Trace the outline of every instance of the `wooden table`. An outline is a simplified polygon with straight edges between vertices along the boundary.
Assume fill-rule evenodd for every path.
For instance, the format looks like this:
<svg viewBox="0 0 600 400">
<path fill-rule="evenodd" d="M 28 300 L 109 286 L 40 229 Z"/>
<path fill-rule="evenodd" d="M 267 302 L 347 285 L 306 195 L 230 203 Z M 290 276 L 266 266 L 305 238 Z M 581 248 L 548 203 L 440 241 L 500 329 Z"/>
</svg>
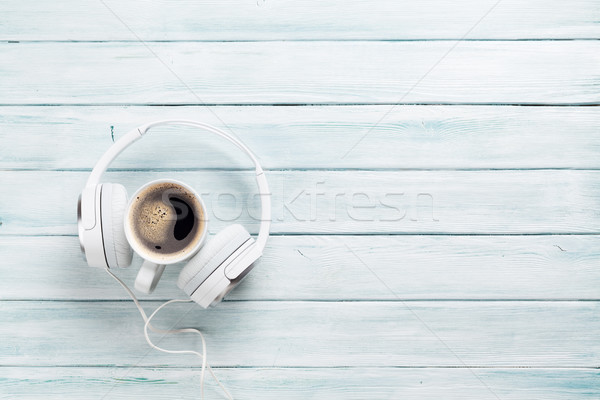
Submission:
<svg viewBox="0 0 600 400">
<path fill-rule="evenodd" d="M 189 118 L 214 124 L 240 137 L 261 158 L 273 192 L 272 238 L 256 269 L 225 302 L 207 312 L 192 304 L 175 305 L 158 317 L 157 326 L 199 326 L 208 338 L 208 360 L 236 399 L 598 399 L 600 395 L 600 108 L 600 6 L 594 0 L 337 1 L 139 1 L 119 2 L 114 0 L 45 2 L 26 0 L 0 5 L 0 399 L 178 399 L 199 397 L 200 360 L 189 356 L 170 356 L 150 350 L 143 339 L 141 319 L 123 291 L 101 271 L 88 268 L 81 257 L 77 238 L 75 204 L 89 171 L 103 152 L 129 129 L 154 119 Z M 256 233 L 258 209 L 249 161 L 227 143 L 193 129 L 159 129 L 125 152 L 105 178 L 125 185 L 130 193 L 152 178 L 173 177 L 196 187 L 209 207 L 211 234 L 236 220 Z M 141 297 L 147 311 L 167 299 L 184 296 L 174 285 L 180 266 L 170 266 L 154 295 Z M 200 348 L 197 337 L 154 338 L 169 348 Z M 136 257 L 133 268 L 116 272 L 131 285 L 140 261 Z M 207 380 L 207 398 L 223 398 L 213 381 Z"/>
</svg>

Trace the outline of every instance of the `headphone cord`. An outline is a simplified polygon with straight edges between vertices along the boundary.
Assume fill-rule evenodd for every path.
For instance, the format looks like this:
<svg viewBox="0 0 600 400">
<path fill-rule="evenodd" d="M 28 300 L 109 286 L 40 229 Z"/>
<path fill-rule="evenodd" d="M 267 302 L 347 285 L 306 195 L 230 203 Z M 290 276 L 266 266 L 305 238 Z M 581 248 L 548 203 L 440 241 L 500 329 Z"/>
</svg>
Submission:
<svg viewBox="0 0 600 400">
<path fill-rule="evenodd" d="M 175 354 L 193 354 L 198 356 L 202 359 L 201 376 L 201 398 L 204 399 L 204 382 L 205 370 L 208 369 L 214 379 L 224 392 L 229 400 L 234 400 L 231 395 L 215 375 L 211 367 L 207 364 L 206 349 L 206 344 L 205 339 L 201 331 L 195 328 L 183 328 L 166 330 L 155 328 L 150 322 L 160 310 L 171 303 L 180 302 L 191 302 L 191 299 L 177 299 L 168 301 L 162 304 L 148 317 L 135 295 L 124 282 L 108 269 L 104 270 L 119 283 L 128 294 L 135 304 L 144 321 L 144 336 L 149 346 L 155 349 L 166 353 Z M 199 333 L 202 343 L 202 355 L 198 352 L 190 350 L 170 350 L 162 348 L 154 344 L 151 340 L 148 333 L 148 329 L 156 333 L 165 334 L 190 333 Z"/>
</svg>

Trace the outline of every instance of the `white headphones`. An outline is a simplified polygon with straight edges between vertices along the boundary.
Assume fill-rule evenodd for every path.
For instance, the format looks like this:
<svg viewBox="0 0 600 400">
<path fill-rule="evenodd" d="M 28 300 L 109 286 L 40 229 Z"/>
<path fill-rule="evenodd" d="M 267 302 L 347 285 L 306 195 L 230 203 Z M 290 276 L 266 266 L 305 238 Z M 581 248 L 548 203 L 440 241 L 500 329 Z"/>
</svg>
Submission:
<svg viewBox="0 0 600 400">
<path fill-rule="evenodd" d="M 261 200 L 261 221 L 258 235 L 255 241 L 244 227 L 236 224 L 229 226 L 222 230 L 193 256 L 181 271 L 177 284 L 194 301 L 205 308 L 216 304 L 235 287 L 252 268 L 255 261 L 261 256 L 269 235 L 271 216 L 271 203 L 269 187 L 262 168 L 254 154 L 239 140 L 217 128 L 200 122 L 183 120 L 161 120 L 144 125 L 129 132 L 108 149 L 95 166 L 78 200 L 78 231 L 81 248 L 89 266 L 108 269 L 128 267 L 131 263 L 133 251 L 125 235 L 124 226 L 125 213 L 128 202 L 126 189 L 120 184 L 100 183 L 100 178 L 114 159 L 126 148 L 139 139 L 151 128 L 164 125 L 177 125 L 197 127 L 220 136 L 231 142 L 246 153 L 254 163 L 258 189 Z"/>
</svg>

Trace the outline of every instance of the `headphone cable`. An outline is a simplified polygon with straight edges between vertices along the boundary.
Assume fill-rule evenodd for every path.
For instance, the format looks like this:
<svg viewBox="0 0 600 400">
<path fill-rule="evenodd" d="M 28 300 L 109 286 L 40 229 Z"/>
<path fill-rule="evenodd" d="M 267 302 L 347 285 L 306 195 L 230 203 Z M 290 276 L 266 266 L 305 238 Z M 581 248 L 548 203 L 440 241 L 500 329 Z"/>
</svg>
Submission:
<svg viewBox="0 0 600 400">
<path fill-rule="evenodd" d="M 215 375 L 211 367 L 207 364 L 206 347 L 205 339 L 201 331 L 195 328 L 188 328 L 170 329 L 166 330 L 155 328 L 150 322 L 160 310 L 171 303 L 180 302 L 191 302 L 191 299 L 178 299 L 170 300 L 162 304 L 148 317 L 135 295 L 124 282 L 108 269 L 104 270 L 119 283 L 132 299 L 144 321 L 144 336 L 149 346 L 155 349 L 166 353 L 175 354 L 192 354 L 196 355 L 202 359 L 201 376 L 201 398 L 204 399 L 204 382 L 205 370 L 208 369 L 214 379 L 224 392 L 229 400 L 234 400 L 231 395 Z M 154 344 L 151 340 L 148 333 L 148 329 L 156 333 L 165 334 L 190 333 L 199 333 L 202 343 L 202 354 L 192 350 L 170 350 L 162 348 Z"/>
</svg>

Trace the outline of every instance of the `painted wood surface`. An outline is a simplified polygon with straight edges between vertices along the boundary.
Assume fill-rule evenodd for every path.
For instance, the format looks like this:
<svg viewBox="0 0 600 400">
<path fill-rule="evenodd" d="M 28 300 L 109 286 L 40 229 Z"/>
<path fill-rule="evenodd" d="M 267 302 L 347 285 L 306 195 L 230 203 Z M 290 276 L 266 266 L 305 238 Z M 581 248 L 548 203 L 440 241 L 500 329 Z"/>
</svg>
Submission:
<svg viewBox="0 0 600 400">
<path fill-rule="evenodd" d="M 599 85 L 600 41 L 513 41 L 507 42 L 483 41 L 456 43 L 443 41 L 395 42 L 372 42 L 281 42 L 155 43 L 144 46 L 137 43 L 0 43 L 0 88 L 0 104 L 314 104 L 424 103 L 529 104 L 599 104 L 600 96 L 595 88 Z"/>
<path fill-rule="evenodd" d="M 465 299 L 556 300 L 600 300 L 600 272 L 597 267 L 600 257 L 597 251 L 600 237 L 587 235 L 511 236 L 312 236 L 273 236 L 264 256 L 252 273 L 228 298 L 235 300 L 430 300 Z M 0 298 L 6 300 L 128 300 L 127 294 L 101 271 L 88 268 L 81 255 L 77 238 L 52 236 L 30 237 L 3 237 L 0 246 L 0 258 L 3 262 Z M 174 266 L 166 269 L 164 279 L 153 295 L 141 298 L 168 299 L 182 296 L 182 292 L 169 282 L 175 281 L 182 267 Z M 131 285 L 141 261 L 135 258 L 133 267 L 116 272 Z M 25 269 L 15 267 L 21 264 L 28 265 Z M 377 277 L 385 280 L 384 286 Z"/>
<path fill-rule="evenodd" d="M 600 169 L 600 107 L 428 106 L 403 105 L 395 108 L 388 116 L 389 106 L 221 107 L 44 107 L 0 107 L 0 142 L 10 145 L 10 151 L 0 153 L 0 169 L 91 169 L 94 162 L 112 142 L 140 124 L 158 118 L 201 119 L 236 135 L 255 151 L 265 169 L 458 169 L 571 168 Z M 160 168 L 208 168 L 235 169 L 252 167 L 232 145 L 210 135 L 204 135 L 194 130 L 165 128 L 156 130 L 125 152 L 113 165 L 120 169 L 157 169 L 156 159 L 150 155 L 158 149 L 178 156 L 161 158 Z M 352 150 L 352 145 L 366 134 L 365 139 Z"/>
<path fill-rule="evenodd" d="M 86 2 L 71 0 L 58 3 L 27 0 L 6 5 L 0 30 L 0 40 L 134 40 L 138 37 L 144 40 L 312 40 L 316 39 L 339 40 L 458 39 L 468 33 L 467 38 L 482 39 L 594 38 L 600 36 L 597 20 L 600 11 L 596 2 L 585 0 L 562 1 L 558 0 L 535 0 L 531 1 L 505 0 L 496 5 L 497 0 L 458 0 L 450 2 L 442 0 L 412 1 L 382 0 L 366 2 L 357 0 L 324 2 L 313 0 L 299 2 L 291 0 L 261 0 L 257 1 L 231 0 L 205 2 L 189 1 L 171 2 L 167 0 L 149 2 L 140 0 L 124 2 L 109 0 Z"/>
<path fill-rule="evenodd" d="M 560 170 L 511 171 L 271 171 L 267 173 L 272 193 L 272 234 L 309 234 L 314 233 L 355 234 L 408 234 L 412 233 L 491 234 L 597 233 L 600 222 L 600 171 Z M 74 171 L 2 171 L 0 175 L 0 192 L 8 195 L 0 197 L 0 235 L 76 234 L 76 201 L 89 173 Z M 258 197 L 250 171 L 170 171 L 115 172 L 106 174 L 107 181 L 123 183 L 131 192 L 150 180 L 168 177 L 186 182 L 196 188 L 208 206 L 209 231 L 215 233 L 233 221 L 245 224 L 254 232 L 258 229 L 260 214 Z"/>
<path fill-rule="evenodd" d="M 267 169 L 274 200 L 273 236 L 259 265 L 222 305 L 206 312 L 192 305 L 176 305 L 158 318 L 158 325 L 198 325 L 207 333 L 209 359 L 236 399 L 598 399 L 600 392 L 599 178 L 599 65 L 600 9 L 596 1 L 438 0 L 416 1 L 265 1 L 177 2 L 159 1 L 37 2 L 26 0 L 0 6 L 0 399 L 199 398 L 199 360 L 156 353 L 145 346 L 136 309 L 102 271 L 88 269 L 80 257 L 75 228 L 75 202 L 91 167 L 108 146 L 131 128 L 154 118 L 198 118 L 234 133 L 255 150 Z M 151 178 L 176 177 L 198 188 L 210 206 L 212 234 L 234 219 L 256 231 L 254 186 L 245 160 L 227 144 L 187 131 L 161 130 L 125 153 L 107 179 L 124 183 L 131 192 Z M 148 311 L 165 299 L 182 296 L 173 282 L 181 266 L 172 266 L 154 295 L 142 297 Z M 166 347 L 200 347 L 196 337 L 158 338 Z M 130 284 L 136 272 L 133 268 L 117 272 Z M 209 380 L 207 398 L 222 398 Z"/>
<path fill-rule="evenodd" d="M 444 399 L 503 400 L 539 400 L 596 399 L 600 394 L 598 385 L 599 371 L 589 369 L 480 369 L 474 370 L 434 368 L 416 369 L 404 368 L 254 368 L 219 368 L 215 371 L 236 399 L 301 399 L 325 399 L 338 398 L 362 400 L 366 398 L 391 399 L 438 400 L 443 390 Z M 21 399 L 47 399 L 49 395 L 64 399 L 98 398 L 123 399 L 170 399 L 197 398 L 199 394 L 199 370 L 187 368 L 46 368 L 11 368 L 0 370 L 0 391 Z M 207 398 L 223 398 L 217 387 L 209 381 L 206 390 Z"/>
<path fill-rule="evenodd" d="M 508 236 L 324 236 L 302 235 L 272 237 L 264 256 L 252 272 L 228 298 L 232 300 L 328 300 L 429 300 L 546 300 L 600 300 L 599 236 L 580 235 Z M 127 295 L 102 271 L 88 268 L 81 255 L 77 238 L 52 236 L 30 237 L 2 237 L 0 244 L 0 258 L 3 262 L 0 300 L 128 300 Z M 173 266 L 166 269 L 163 280 L 153 295 L 141 297 L 145 299 L 168 299 L 183 296 L 174 283 L 182 266 Z M 132 284 L 141 261 L 136 258 L 131 268 L 116 271 L 128 284 Z M 385 280 L 385 286 L 378 278 Z"/>
<path fill-rule="evenodd" d="M 261 367 L 337 367 L 362 366 L 427 367 L 431 366 L 484 367 L 598 367 L 600 360 L 600 344 L 597 333 L 600 329 L 600 305 L 596 302 L 579 301 L 565 302 L 395 302 L 245 301 L 228 301 L 213 309 L 203 310 L 193 304 L 174 305 L 157 317 L 156 326 L 195 326 L 203 331 L 210 349 L 207 357 L 214 366 Z M 4 339 L 0 344 L 0 361 L 3 365 L 68 366 L 176 366 L 199 365 L 198 358 L 176 354 L 158 354 L 149 348 L 142 335 L 141 317 L 130 302 L 78 302 L 12 301 L 0 303 L 0 333 Z M 197 335 L 172 337 L 158 335 L 155 340 L 163 347 L 171 349 L 202 348 Z M 147 301 L 145 305 L 149 311 L 161 303 Z"/>
</svg>

